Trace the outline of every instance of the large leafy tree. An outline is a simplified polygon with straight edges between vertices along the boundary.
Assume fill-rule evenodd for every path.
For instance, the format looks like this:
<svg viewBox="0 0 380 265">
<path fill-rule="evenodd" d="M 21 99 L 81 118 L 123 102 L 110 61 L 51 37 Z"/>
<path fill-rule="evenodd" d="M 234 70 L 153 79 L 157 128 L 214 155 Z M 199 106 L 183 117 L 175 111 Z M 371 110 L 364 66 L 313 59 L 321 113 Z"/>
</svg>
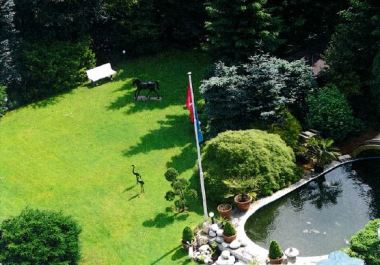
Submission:
<svg viewBox="0 0 380 265">
<path fill-rule="evenodd" d="M 279 22 L 277 18 L 273 17 L 265 5 L 267 0 L 251 0 L 241 1 L 219 0 L 212 0 L 206 3 L 206 9 L 208 16 L 206 24 L 207 36 L 207 46 L 210 52 L 215 58 L 233 62 L 235 61 L 246 60 L 249 56 L 258 51 L 273 51 L 279 44 L 278 36 L 279 30 Z"/>
<path fill-rule="evenodd" d="M 282 109 L 287 106 L 298 110 L 303 108 L 306 96 L 314 87 L 313 77 L 310 69 L 303 60 L 291 62 L 266 55 L 257 55 L 250 58 L 248 63 L 235 66 L 227 66 L 222 63 L 216 64 L 214 76 L 202 82 L 200 89 L 202 94 L 205 99 L 205 112 L 208 117 L 208 128 L 211 135 L 230 129 L 246 129 L 251 127 L 254 122 L 263 121 L 271 123 L 277 121 L 283 115 Z"/>
</svg>

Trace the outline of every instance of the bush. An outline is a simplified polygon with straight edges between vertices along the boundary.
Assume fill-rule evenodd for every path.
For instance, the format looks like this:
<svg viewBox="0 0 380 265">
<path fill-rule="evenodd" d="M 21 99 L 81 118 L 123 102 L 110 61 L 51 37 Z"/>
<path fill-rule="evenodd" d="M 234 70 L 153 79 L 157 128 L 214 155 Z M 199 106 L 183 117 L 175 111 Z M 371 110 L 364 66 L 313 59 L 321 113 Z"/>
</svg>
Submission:
<svg viewBox="0 0 380 265">
<path fill-rule="evenodd" d="M 310 127 L 319 130 L 324 136 L 332 138 L 337 141 L 342 140 L 349 134 L 357 130 L 358 122 L 353 116 L 353 112 L 345 96 L 334 86 L 326 87 L 316 93 L 310 95 L 307 100 L 308 107 L 307 122 Z"/>
<path fill-rule="evenodd" d="M 173 168 L 168 168 L 164 175 L 167 181 L 172 182 L 177 179 L 177 178 L 179 174 L 177 170 Z"/>
<path fill-rule="evenodd" d="M 282 249 L 281 248 L 277 241 L 271 241 L 269 249 L 269 258 L 273 259 L 277 259 L 282 257 L 283 255 Z"/>
<path fill-rule="evenodd" d="M 377 232 L 380 225 L 380 219 L 376 219 L 371 221 L 361 230 L 360 230 L 355 234 L 351 237 L 350 244 L 349 253 L 351 256 L 360 258 L 364 260 L 366 265 L 380 265 L 380 243 Z"/>
<path fill-rule="evenodd" d="M 226 221 L 223 227 L 223 234 L 228 237 L 232 236 L 236 234 L 236 230 L 234 226 L 228 221 Z"/>
<path fill-rule="evenodd" d="M 22 95 L 24 101 L 29 102 L 67 91 L 75 87 L 82 82 L 86 80 L 86 70 L 95 66 L 95 56 L 90 47 L 90 41 L 85 40 L 76 43 L 56 41 L 48 43 L 40 42 L 28 43 L 24 45 L 23 63 L 24 67 L 22 73 L 24 84 Z"/>
<path fill-rule="evenodd" d="M 194 238 L 194 234 L 191 228 L 187 226 L 186 226 L 183 231 L 182 236 L 182 240 L 183 242 L 187 242 L 191 243 L 192 242 Z"/>
<path fill-rule="evenodd" d="M 299 176 L 295 172 L 294 154 L 291 148 L 286 145 L 280 136 L 257 130 L 247 130 L 245 131 L 228 131 L 220 134 L 216 137 L 208 142 L 204 148 L 203 161 L 206 188 L 207 194 L 209 199 L 217 203 L 223 200 L 226 196 L 238 193 L 234 188 L 237 182 L 245 186 L 257 187 L 253 191 L 260 195 L 269 195 L 274 191 L 278 190 L 299 179 Z"/>
<path fill-rule="evenodd" d="M 62 264 L 73 265 L 77 264 L 80 258 L 79 241 L 79 235 L 81 231 L 76 222 L 70 217 L 65 216 L 58 212 L 35 210 L 26 208 L 19 216 L 2 221 L 1 228 L 2 234 L 0 240 L 0 261 L 4 264 L 20 264 L 31 265 L 54 264 Z"/>
<path fill-rule="evenodd" d="M 7 106 L 7 102 L 8 100 L 6 92 L 6 87 L 0 85 L 0 117 L 2 117 L 8 109 Z"/>
<path fill-rule="evenodd" d="M 291 62 L 265 55 L 251 57 L 249 63 L 229 67 L 221 63 L 217 64 L 214 72 L 214 76 L 202 82 L 200 89 L 202 94 L 205 99 L 205 113 L 208 117 L 208 131 L 213 135 L 226 130 L 247 129 L 251 128 L 250 124 L 264 121 L 268 124 L 273 123 L 281 117 L 281 110 L 285 107 L 290 106 L 295 109 L 304 109 L 306 95 L 314 89 L 314 83 L 310 69 L 303 60 Z"/>
<path fill-rule="evenodd" d="M 299 122 L 289 111 L 285 111 L 282 118 L 277 122 L 273 124 L 270 130 L 271 133 L 274 133 L 280 135 L 282 139 L 286 142 L 286 144 L 294 149 L 297 147 L 299 136 L 302 130 L 301 124 Z"/>
</svg>

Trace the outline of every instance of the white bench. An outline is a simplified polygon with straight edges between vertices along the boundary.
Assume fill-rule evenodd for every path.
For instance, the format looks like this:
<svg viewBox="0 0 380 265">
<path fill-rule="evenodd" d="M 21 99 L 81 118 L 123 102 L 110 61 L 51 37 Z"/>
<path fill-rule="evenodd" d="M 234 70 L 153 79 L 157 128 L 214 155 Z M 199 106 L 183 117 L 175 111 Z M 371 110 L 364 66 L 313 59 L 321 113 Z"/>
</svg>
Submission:
<svg viewBox="0 0 380 265">
<path fill-rule="evenodd" d="M 102 65 L 86 71 L 88 78 L 93 82 L 95 82 L 99 80 L 108 77 L 112 77 L 115 73 L 116 75 L 116 71 L 114 71 L 111 67 L 110 63 L 108 63 Z"/>
</svg>

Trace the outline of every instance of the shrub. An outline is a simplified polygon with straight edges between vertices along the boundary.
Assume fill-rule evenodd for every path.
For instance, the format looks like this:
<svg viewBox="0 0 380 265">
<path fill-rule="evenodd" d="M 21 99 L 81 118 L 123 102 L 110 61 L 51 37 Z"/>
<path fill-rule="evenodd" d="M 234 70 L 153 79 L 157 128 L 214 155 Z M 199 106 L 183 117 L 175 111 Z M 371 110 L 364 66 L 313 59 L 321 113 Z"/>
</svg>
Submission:
<svg viewBox="0 0 380 265">
<path fill-rule="evenodd" d="M 364 260 L 366 265 L 380 265 L 380 243 L 377 232 L 380 227 L 380 219 L 376 219 L 371 221 L 362 229 L 353 235 L 350 241 L 350 247 L 348 252 L 352 256 L 360 258 Z"/>
<path fill-rule="evenodd" d="M 269 249 L 269 258 L 273 259 L 277 259 L 282 257 L 283 255 L 282 249 L 281 248 L 277 241 L 271 241 Z"/>
<path fill-rule="evenodd" d="M 223 227 L 223 234 L 228 237 L 232 236 L 236 234 L 236 230 L 234 226 L 228 221 L 226 221 Z"/>
<path fill-rule="evenodd" d="M 353 116 L 353 112 L 345 96 L 334 86 L 330 86 L 324 88 L 316 93 L 310 95 L 307 100 L 308 107 L 307 120 L 308 125 L 311 127 L 321 131 L 324 136 L 330 137 L 337 141 L 342 140 L 350 133 L 356 130 L 358 122 Z"/>
<path fill-rule="evenodd" d="M 279 121 L 273 124 L 270 130 L 271 133 L 274 133 L 280 135 L 282 139 L 286 142 L 286 144 L 294 149 L 295 149 L 298 143 L 299 134 L 301 133 L 302 129 L 301 125 L 297 119 L 288 111 L 284 111 L 283 116 Z"/>
<path fill-rule="evenodd" d="M 183 231 L 182 236 L 182 241 L 185 242 L 190 242 L 190 243 L 192 242 L 194 238 L 194 234 L 191 228 L 187 226 L 186 226 Z"/>
<path fill-rule="evenodd" d="M 269 195 L 274 191 L 282 188 L 299 179 L 299 176 L 295 172 L 294 154 L 291 148 L 286 145 L 280 136 L 257 130 L 247 130 L 243 131 L 229 131 L 221 133 L 216 137 L 208 142 L 204 148 L 203 161 L 206 189 L 209 199 L 218 203 L 230 194 L 237 194 L 237 191 L 229 183 L 242 183 L 242 185 L 256 187 L 253 191 L 260 195 Z"/>
<path fill-rule="evenodd" d="M 95 65 L 95 56 L 90 47 L 90 43 L 87 39 L 76 43 L 61 41 L 56 41 L 47 43 L 43 42 L 26 43 L 24 46 L 23 63 L 24 67 L 22 73 L 24 84 L 22 95 L 25 101 L 29 102 L 67 91 L 75 87 L 82 82 L 86 80 L 86 74 L 85 70 L 91 68 Z"/>
<path fill-rule="evenodd" d="M 208 131 L 213 135 L 226 130 L 245 129 L 249 129 L 252 123 L 264 121 L 269 124 L 274 122 L 281 117 L 281 111 L 284 107 L 291 106 L 295 109 L 303 108 L 306 95 L 314 89 L 314 84 L 310 69 L 303 60 L 290 62 L 266 55 L 258 55 L 250 58 L 249 63 L 229 67 L 221 63 L 217 64 L 214 72 L 214 76 L 202 82 L 200 89 L 202 94 L 205 99 L 205 113 L 208 117 Z"/>
<path fill-rule="evenodd" d="M 186 179 L 182 178 L 177 178 L 178 174 L 178 171 L 173 168 L 169 168 L 165 174 L 165 178 L 171 183 L 172 190 L 168 191 L 165 195 L 165 199 L 168 201 L 174 201 L 174 204 L 177 211 L 182 212 L 186 210 L 187 208 L 187 200 L 190 198 L 196 198 L 197 194 L 196 190 L 190 188 L 190 184 Z M 176 200 L 174 199 L 179 198 Z"/>
<path fill-rule="evenodd" d="M 6 87 L 0 85 L 0 117 L 2 117 L 4 115 L 8 108 L 7 107 L 7 100 L 8 100 L 6 92 Z"/>
<path fill-rule="evenodd" d="M 79 242 L 79 235 L 81 230 L 73 219 L 58 212 L 27 209 L 23 210 L 19 216 L 4 220 L 1 225 L 2 234 L 0 240 L 0 261 L 4 264 L 20 264 L 31 265 L 54 264 L 61 264 L 74 265 L 78 263 L 80 257 Z"/>
</svg>

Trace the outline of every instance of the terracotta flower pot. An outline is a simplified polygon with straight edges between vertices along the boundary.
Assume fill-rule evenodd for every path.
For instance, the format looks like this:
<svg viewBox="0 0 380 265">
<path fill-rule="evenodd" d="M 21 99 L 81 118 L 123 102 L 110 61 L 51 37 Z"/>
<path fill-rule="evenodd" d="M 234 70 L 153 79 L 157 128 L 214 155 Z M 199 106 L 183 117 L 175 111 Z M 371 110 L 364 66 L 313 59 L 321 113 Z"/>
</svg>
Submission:
<svg viewBox="0 0 380 265">
<path fill-rule="evenodd" d="M 217 209 L 221 217 L 225 219 L 231 219 L 232 213 L 232 206 L 229 204 L 221 204 L 219 205 L 218 205 Z"/>
<path fill-rule="evenodd" d="M 230 243 L 234 240 L 236 239 L 236 235 L 229 236 L 225 236 L 223 233 L 223 238 L 226 243 Z"/>
<path fill-rule="evenodd" d="M 252 197 L 250 195 L 246 195 L 248 196 L 248 200 L 246 201 L 242 201 L 242 194 L 239 194 L 234 197 L 234 201 L 238 208 L 242 211 L 247 211 L 249 208 L 252 202 Z"/>
<path fill-rule="evenodd" d="M 284 259 L 281 257 L 282 258 L 273 259 L 269 258 L 269 263 L 272 264 L 282 264 L 282 263 Z"/>
</svg>

